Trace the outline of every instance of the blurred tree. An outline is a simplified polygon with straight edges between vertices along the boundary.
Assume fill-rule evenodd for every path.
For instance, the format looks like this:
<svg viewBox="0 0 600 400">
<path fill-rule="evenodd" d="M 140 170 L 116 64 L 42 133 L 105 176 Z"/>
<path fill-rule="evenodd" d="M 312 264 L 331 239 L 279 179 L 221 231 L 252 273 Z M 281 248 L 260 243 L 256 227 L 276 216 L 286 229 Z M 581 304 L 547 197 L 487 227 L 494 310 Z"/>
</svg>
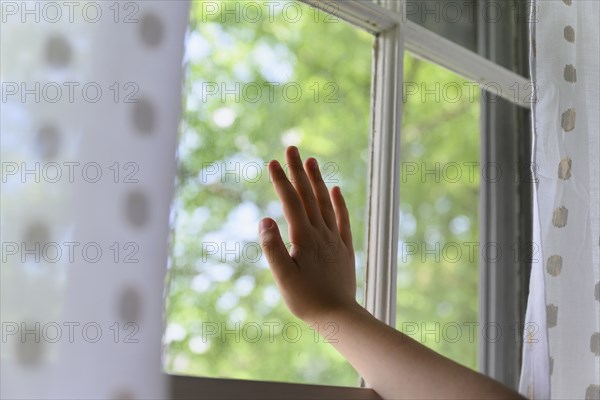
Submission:
<svg viewBox="0 0 600 400">
<path fill-rule="evenodd" d="M 282 159 L 284 147 L 298 144 L 304 157 L 316 155 L 327 184 L 341 186 L 349 204 L 357 257 L 358 299 L 363 299 L 365 262 L 365 230 L 369 134 L 372 36 L 296 2 L 281 2 L 277 8 L 254 2 L 197 2 L 192 3 L 191 24 L 186 46 L 185 110 L 181 128 L 179 153 L 180 167 L 174 209 L 172 252 L 167 298 L 165 342 L 165 362 L 168 372 L 207 376 L 356 386 L 359 378 L 350 365 L 314 332 L 292 316 L 284 306 L 257 243 L 257 223 L 265 215 L 277 219 L 285 236 L 285 222 L 265 167 L 270 158 Z M 413 103 L 407 102 L 402 154 L 416 161 L 411 145 L 421 146 L 420 158 L 444 160 L 454 157 L 477 157 L 477 143 L 465 146 L 477 133 L 477 104 Z M 452 302 L 455 318 L 471 318 L 477 302 L 476 287 L 464 286 L 478 279 L 470 275 L 472 266 L 444 268 L 433 264 L 421 270 L 444 274 L 443 285 L 430 279 L 422 288 L 419 281 L 399 287 L 399 320 L 438 321 L 438 303 L 428 298 L 437 291 L 435 299 L 459 295 L 461 300 Z M 429 203 L 446 196 L 451 206 L 440 219 L 433 213 L 420 220 L 411 238 L 420 238 L 429 229 L 436 229 L 450 239 L 453 218 L 464 215 L 471 221 L 465 237 L 476 236 L 477 183 L 469 187 L 435 188 L 430 189 L 417 182 L 407 183 L 402 190 L 403 217 L 413 212 L 404 211 L 424 198 Z M 417 80 L 435 76 L 436 81 L 456 81 L 456 77 L 441 69 L 407 57 L 407 68 Z M 472 366 L 465 352 L 445 345 L 438 348 Z M 418 261 L 412 258 L 404 268 L 415 276 L 419 273 Z M 402 296 L 411 296 L 420 300 L 410 303 Z"/>
<path fill-rule="evenodd" d="M 414 332 L 411 337 L 462 364 L 475 369 L 477 365 L 477 345 L 478 265 L 478 221 L 477 217 L 479 176 L 479 88 L 436 65 L 408 56 L 405 60 L 405 86 L 401 148 L 401 192 L 397 295 L 397 329 Z"/>
</svg>

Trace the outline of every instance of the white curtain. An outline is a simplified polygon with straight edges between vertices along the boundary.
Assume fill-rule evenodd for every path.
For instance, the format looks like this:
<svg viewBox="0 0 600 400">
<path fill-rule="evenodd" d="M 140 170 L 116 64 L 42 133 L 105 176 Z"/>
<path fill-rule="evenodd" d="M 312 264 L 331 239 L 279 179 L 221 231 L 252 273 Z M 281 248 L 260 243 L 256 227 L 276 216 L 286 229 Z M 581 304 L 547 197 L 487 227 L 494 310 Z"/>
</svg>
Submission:
<svg viewBox="0 0 600 400">
<path fill-rule="evenodd" d="M 1 222 L 2 244 L 1 293 L 2 340 L 1 345 L 1 398 L 112 399 L 166 399 L 166 386 L 161 369 L 161 348 L 164 278 L 166 270 L 170 203 L 176 168 L 175 156 L 178 124 L 180 118 L 182 63 L 188 4 L 182 1 L 94 2 L 1 2 L 1 136 L 2 158 Z"/>
<path fill-rule="evenodd" d="M 578 399 L 600 399 L 600 208 L 599 191 L 600 169 L 599 97 L 600 67 L 599 59 L 600 39 L 599 29 L 600 3 L 596 0 L 572 0 L 550 1 L 541 0 L 533 3 L 532 34 L 532 76 L 536 89 L 536 101 L 533 105 L 533 123 L 535 135 L 534 166 L 538 179 L 535 203 L 535 242 L 538 246 L 532 273 L 528 307 L 520 391 L 531 398 Z"/>
</svg>

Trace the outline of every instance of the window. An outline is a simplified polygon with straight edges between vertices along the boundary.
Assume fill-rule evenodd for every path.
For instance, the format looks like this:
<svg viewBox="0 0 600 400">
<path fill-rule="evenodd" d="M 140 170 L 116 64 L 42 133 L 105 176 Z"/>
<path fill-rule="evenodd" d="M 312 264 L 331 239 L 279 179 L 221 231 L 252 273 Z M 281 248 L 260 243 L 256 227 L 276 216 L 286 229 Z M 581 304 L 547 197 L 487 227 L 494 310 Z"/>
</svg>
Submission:
<svg viewBox="0 0 600 400">
<path fill-rule="evenodd" d="M 359 379 L 352 367 L 315 332 L 293 317 L 285 307 L 258 244 L 258 221 L 266 214 L 278 220 L 285 238 L 286 229 L 281 207 L 270 182 L 266 166 L 272 157 L 281 158 L 286 145 L 299 145 L 306 155 L 317 156 L 326 183 L 343 185 L 351 209 L 358 270 L 358 298 L 364 294 L 368 150 L 369 139 L 372 36 L 340 20 L 301 3 L 281 2 L 273 8 L 262 2 L 194 2 L 191 11 L 191 27 L 187 42 L 186 110 L 179 151 L 180 161 L 167 313 L 165 368 L 172 373 L 201 376 L 349 386 L 357 386 Z M 331 338 L 336 335 L 332 325 Z"/>
<path fill-rule="evenodd" d="M 175 397 L 237 397 L 246 395 L 277 398 L 294 397 L 369 398 L 375 394 L 367 389 L 275 383 L 263 380 L 355 386 L 358 378 L 326 343 L 314 344 L 304 325 L 303 339 L 291 344 L 293 331 L 283 333 L 287 319 L 264 262 L 246 263 L 258 256 L 255 238 L 256 222 L 264 213 L 281 219 L 267 180 L 255 181 L 268 155 L 281 153 L 284 145 L 298 143 L 321 160 L 321 168 L 332 162 L 338 183 L 351 193 L 359 281 L 363 274 L 360 268 L 365 265 L 364 304 L 375 316 L 392 325 L 401 324 L 409 304 L 402 290 L 410 266 L 402 263 L 402 242 L 408 240 L 411 232 L 399 231 L 399 219 L 409 218 L 410 198 L 402 199 L 403 160 L 413 158 L 419 163 L 418 140 L 410 136 L 411 119 L 410 101 L 403 104 L 403 78 L 415 64 L 455 81 L 445 68 L 493 92 L 496 103 L 501 98 L 512 107 L 527 104 L 527 79 L 402 17 L 402 2 L 381 0 L 377 3 L 354 0 L 333 1 L 303 0 L 322 11 L 318 13 L 296 2 L 280 2 L 272 11 L 280 20 L 263 25 L 252 21 L 263 8 L 252 2 L 194 2 L 192 6 L 192 29 L 188 39 L 189 70 L 186 119 L 182 127 L 179 188 L 175 203 L 174 242 L 167 303 L 166 362 L 169 373 L 200 375 L 209 378 L 173 377 Z M 242 102 L 235 99 L 236 94 L 245 100 L 258 98 L 258 87 L 277 90 L 288 83 L 309 81 L 309 87 L 300 90 L 319 100 L 330 95 L 340 103 L 326 103 L 312 100 L 269 102 L 269 98 Z M 460 239 L 478 235 L 472 199 L 456 207 L 456 216 L 444 224 Z M 469 132 L 459 140 L 475 139 L 456 156 L 468 163 L 477 156 L 474 124 L 477 120 L 476 103 L 458 103 L 449 108 L 465 111 L 455 116 L 460 123 L 467 121 Z M 277 332 L 287 344 L 275 352 L 275 346 L 259 348 L 270 335 L 255 342 L 257 328 L 267 315 L 280 325 Z M 467 299 L 469 314 L 455 318 L 471 319 L 477 310 L 474 285 L 478 273 L 469 274 L 478 261 L 451 275 L 456 280 L 468 275 Z M 453 319 L 452 304 L 429 303 L 428 309 Z M 463 363 L 474 368 L 474 345 L 465 342 Z M 289 25 L 301 9 L 312 18 Z M 224 259 L 238 255 L 243 260 L 236 267 Z M 476 192 L 477 176 L 464 187 Z M 239 306 L 251 297 L 255 310 Z M 406 51 L 434 63 L 416 62 Z M 451 349 L 433 346 L 453 358 Z M 286 360 L 285 367 L 273 361 L 274 357 Z M 482 165 L 489 152 L 483 151 L 479 161 Z M 208 343 L 207 334 L 222 339 Z M 237 344 L 236 336 L 252 340 Z M 218 22 L 227 9 L 226 22 Z M 223 341 L 223 321 L 228 331 Z M 210 62 L 201 63 L 202 57 L 210 57 Z M 437 204 L 441 211 L 449 205 Z M 310 146 L 308 138 L 319 145 Z M 339 132 L 344 125 L 348 132 Z"/>
</svg>

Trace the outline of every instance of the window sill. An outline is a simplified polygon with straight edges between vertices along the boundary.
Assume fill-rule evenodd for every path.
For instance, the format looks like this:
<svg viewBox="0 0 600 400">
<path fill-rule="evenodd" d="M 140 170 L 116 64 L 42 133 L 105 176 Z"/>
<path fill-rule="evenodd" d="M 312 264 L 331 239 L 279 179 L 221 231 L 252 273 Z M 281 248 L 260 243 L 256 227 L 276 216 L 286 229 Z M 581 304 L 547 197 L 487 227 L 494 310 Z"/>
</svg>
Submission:
<svg viewBox="0 0 600 400">
<path fill-rule="evenodd" d="M 262 399 L 266 400 L 305 399 L 314 399 L 381 400 L 374 390 L 366 388 L 341 387 L 305 384 L 226 379 L 207 378 L 190 376 L 168 375 L 172 399 L 180 400 L 199 399 Z"/>
</svg>

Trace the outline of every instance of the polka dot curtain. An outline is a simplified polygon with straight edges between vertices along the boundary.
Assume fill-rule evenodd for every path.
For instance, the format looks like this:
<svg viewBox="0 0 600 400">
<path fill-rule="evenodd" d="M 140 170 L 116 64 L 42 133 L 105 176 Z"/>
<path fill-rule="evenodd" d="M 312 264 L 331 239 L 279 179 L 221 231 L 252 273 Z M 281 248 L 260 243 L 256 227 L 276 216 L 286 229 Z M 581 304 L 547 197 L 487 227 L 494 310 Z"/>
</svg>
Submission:
<svg viewBox="0 0 600 400">
<path fill-rule="evenodd" d="M 1 345 L 1 397 L 13 399 L 163 399 L 169 397 L 161 368 L 164 281 L 167 263 L 170 206 L 176 173 L 176 145 L 181 105 L 182 63 L 189 4 L 182 1 L 81 2 L 1 1 L 0 30 L 2 100 L 0 104 L 2 163 L 1 217 L 2 243 L 1 293 L 2 340 Z"/>
<path fill-rule="evenodd" d="M 599 101 L 600 64 L 599 60 L 600 34 L 599 30 L 600 4 L 597 0 L 573 0 L 545 1 L 537 0 L 532 6 L 531 38 L 532 72 L 536 88 L 537 101 L 533 106 L 535 141 L 534 165 L 538 179 L 535 203 L 534 240 L 539 246 L 531 277 L 520 391 L 529 398 L 544 399 L 600 399 L 600 180 L 599 156 L 600 152 Z"/>
</svg>

